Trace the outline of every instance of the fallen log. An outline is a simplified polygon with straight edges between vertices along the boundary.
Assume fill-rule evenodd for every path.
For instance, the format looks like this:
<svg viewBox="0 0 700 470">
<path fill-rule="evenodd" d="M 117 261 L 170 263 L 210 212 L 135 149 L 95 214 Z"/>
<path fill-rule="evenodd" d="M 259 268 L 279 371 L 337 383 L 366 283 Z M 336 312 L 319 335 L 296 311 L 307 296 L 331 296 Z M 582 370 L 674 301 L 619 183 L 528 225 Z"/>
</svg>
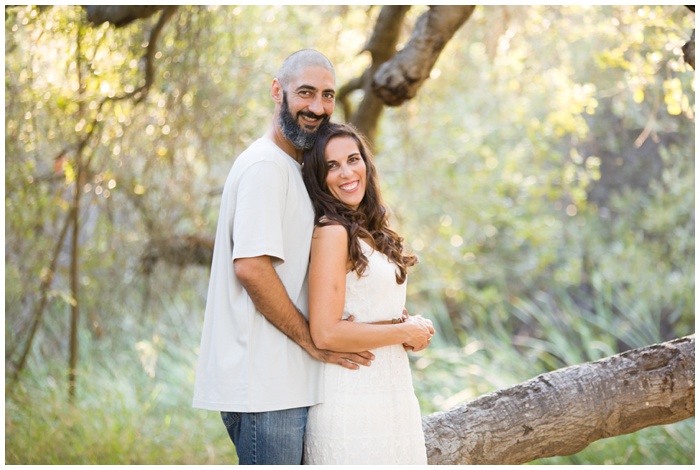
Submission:
<svg viewBox="0 0 700 470">
<path fill-rule="evenodd" d="M 446 411 L 424 416 L 423 423 L 429 464 L 521 464 L 542 458 L 575 454 L 597 440 L 631 433 L 647 427 L 678 422 L 694 416 L 695 394 L 694 380 L 695 364 L 695 342 L 692 336 L 629 351 L 597 361 L 572 366 L 541 375 L 521 384 L 485 395 Z"/>
</svg>

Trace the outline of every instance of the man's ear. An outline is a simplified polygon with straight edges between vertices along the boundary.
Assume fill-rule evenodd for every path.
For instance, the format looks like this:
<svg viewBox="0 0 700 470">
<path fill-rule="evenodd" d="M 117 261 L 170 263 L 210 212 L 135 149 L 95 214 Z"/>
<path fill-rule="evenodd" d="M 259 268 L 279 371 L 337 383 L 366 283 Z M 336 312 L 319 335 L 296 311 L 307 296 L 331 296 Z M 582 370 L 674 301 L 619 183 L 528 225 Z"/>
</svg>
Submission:
<svg viewBox="0 0 700 470">
<path fill-rule="evenodd" d="M 278 80 L 275 78 L 272 83 L 270 94 L 275 103 L 279 104 L 282 102 L 283 96 L 283 92 L 282 87 Z"/>
</svg>

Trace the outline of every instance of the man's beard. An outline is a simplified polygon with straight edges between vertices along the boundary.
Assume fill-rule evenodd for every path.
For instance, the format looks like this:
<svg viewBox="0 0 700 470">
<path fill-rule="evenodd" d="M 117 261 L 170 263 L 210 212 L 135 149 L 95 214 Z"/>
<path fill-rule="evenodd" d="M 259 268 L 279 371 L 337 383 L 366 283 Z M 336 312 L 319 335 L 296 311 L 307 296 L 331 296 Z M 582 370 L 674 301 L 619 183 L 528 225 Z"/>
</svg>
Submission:
<svg viewBox="0 0 700 470">
<path fill-rule="evenodd" d="M 321 122 L 317 129 L 313 131 L 307 131 L 296 121 L 291 113 L 288 105 L 286 92 L 283 92 L 283 100 L 280 111 L 279 118 L 280 127 L 283 135 L 296 149 L 305 150 L 312 148 L 316 142 L 318 130 L 329 120 L 330 116 L 327 114 L 319 115 L 306 111 L 301 111 L 296 115 L 304 115 L 316 118 L 321 118 Z"/>
</svg>

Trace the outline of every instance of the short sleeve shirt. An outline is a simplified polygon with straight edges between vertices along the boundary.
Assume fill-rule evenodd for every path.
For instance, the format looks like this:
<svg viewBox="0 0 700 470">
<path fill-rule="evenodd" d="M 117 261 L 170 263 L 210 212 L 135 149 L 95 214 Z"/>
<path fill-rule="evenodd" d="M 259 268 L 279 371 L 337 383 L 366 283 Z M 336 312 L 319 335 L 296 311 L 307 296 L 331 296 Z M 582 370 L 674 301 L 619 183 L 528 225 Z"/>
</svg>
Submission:
<svg viewBox="0 0 700 470">
<path fill-rule="evenodd" d="M 225 183 L 216 234 L 202 336 L 196 373 L 193 406 L 209 410 L 251 412 L 279 410 L 313 405 L 321 401 L 321 364 L 272 324 L 257 309 L 234 273 L 232 260 L 266 255 L 272 257 L 273 265 L 291 300 L 304 315 L 308 317 L 308 266 L 313 225 L 313 208 L 301 176 L 301 165 L 266 137 L 255 142 L 236 159 Z"/>
</svg>

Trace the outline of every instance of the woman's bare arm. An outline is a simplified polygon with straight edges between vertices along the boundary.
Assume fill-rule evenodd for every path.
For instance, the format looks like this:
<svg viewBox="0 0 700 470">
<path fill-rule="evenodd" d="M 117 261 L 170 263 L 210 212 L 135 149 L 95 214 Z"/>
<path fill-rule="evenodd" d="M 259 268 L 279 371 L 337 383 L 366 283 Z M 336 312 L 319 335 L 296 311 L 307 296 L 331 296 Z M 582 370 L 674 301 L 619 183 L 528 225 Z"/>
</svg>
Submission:
<svg viewBox="0 0 700 470">
<path fill-rule="evenodd" d="M 377 324 L 342 321 L 345 298 L 345 282 L 348 262 L 347 235 L 346 229 L 339 225 L 330 225 L 316 228 L 312 239 L 309 281 L 309 322 L 311 335 L 317 348 L 357 352 L 394 344 L 405 344 L 416 350 L 425 349 L 434 330 L 430 321 L 418 316 L 410 317 L 403 323 L 383 325 Z"/>
</svg>

